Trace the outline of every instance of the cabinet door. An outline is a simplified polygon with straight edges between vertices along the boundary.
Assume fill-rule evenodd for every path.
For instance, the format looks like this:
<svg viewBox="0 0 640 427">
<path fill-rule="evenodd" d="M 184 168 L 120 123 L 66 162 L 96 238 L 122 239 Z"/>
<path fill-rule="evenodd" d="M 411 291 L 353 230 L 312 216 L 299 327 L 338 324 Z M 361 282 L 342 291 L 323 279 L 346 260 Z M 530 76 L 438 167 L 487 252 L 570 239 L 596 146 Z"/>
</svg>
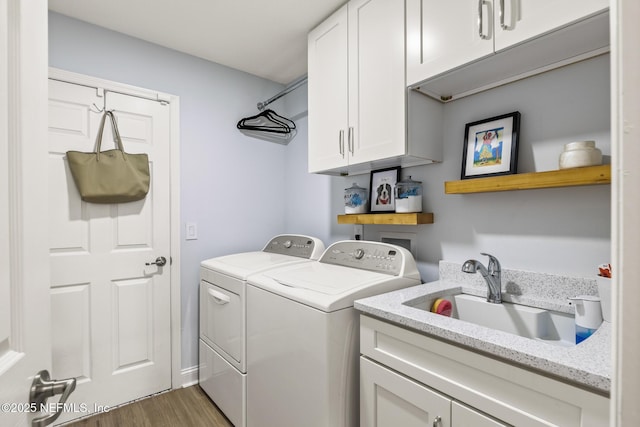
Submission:
<svg viewBox="0 0 640 427">
<path fill-rule="evenodd" d="M 360 361 L 360 427 L 367 427 L 373 426 L 380 427 L 433 427 L 438 416 L 441 420 L 439 427 L 451 427 L 450 410 L 451 400 L 431 390 L 420 384 L 365 358 L 361 356 Z"/>
<path fill-rule="evenodd" d="M 396 0 L 353 0 L 348 3 L 349 11 L 349 88 L 350 164 L 358 164 L 406 154 L 405 101 L 406 97 L 404 39 L 404 2 Z"/>
<path fill-rule="evenodd" d="M 561 1 L 553 0 L 495 0 L 495 27 L 496 31 L 495 42 L 495 50 L 498 51 L 515 44 L 561 27 L 588 16 L 608 9 L 609 0 L 565 0 Z"/>
<path fill-rule="evenodd" d="M 347 6 L 345 5 L 308 34 L 308 145 L 308 172 L 317 172 L 347 165 L 346 144 L 348 125 L 348 58 Z"/>
<path fill-rule="evenodd" d="M 406 0 L 407 41 L 407 84 L 411 85 L 436 75 L 493 53 L 493 24 L 494 8 L 491 0 L 462 0 L 452 1 L 430 0 Z M 480 22 L 482 26 L 482 38 L 480 32 Z"/>
<path fill-rule="evenodd" d="M 509 427 L 509 425 L 495 420 L 473 409 L 454 401 L 453 400 L 451 408 L 452 427 Z"/>
</svg>

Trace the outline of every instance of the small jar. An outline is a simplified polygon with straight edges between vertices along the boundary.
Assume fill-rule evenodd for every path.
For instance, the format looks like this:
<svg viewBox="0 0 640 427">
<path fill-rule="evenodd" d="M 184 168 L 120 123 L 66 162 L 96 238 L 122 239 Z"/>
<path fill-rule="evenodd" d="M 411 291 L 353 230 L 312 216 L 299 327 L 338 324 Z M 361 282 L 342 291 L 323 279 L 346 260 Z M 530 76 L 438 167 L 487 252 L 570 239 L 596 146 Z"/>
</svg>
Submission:
<svg viewBox="0 0 640 427">
<path fill-rule="evenodd" d="M 579 142 L 572 142 L 564 145 L 564 150 L 559 157 L 559 168 L 563 169 L 598 165 L 602 164 L 602 154 L 601 150 L 595 147 L 595 141 L 581 141 Z"/>
<path fill-rule="evenodd" d="M 367 212 L 368 190 L 365 188 L 360 187 L 355 183 L 353 183 L 352 187 L 345 189 L 344 199 L 345 207 L 345 214 L 359 214 Z"/>
<path fill-rule="evenodd" d="M 408 178 L 400 181 L 396 184 L 395 191 L 395 211 L 398 213 L 405 213 L 422 212 L 422 182 L 411 180 L 411 175 Z"/>
</svg>

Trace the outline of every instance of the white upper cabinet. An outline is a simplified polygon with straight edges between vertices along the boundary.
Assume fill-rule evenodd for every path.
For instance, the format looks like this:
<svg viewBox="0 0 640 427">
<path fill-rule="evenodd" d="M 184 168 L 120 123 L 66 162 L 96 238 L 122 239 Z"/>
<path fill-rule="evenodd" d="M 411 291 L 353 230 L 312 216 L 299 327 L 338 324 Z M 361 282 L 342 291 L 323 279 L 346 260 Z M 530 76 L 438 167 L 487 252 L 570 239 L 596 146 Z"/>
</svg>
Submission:
<svg viewBox="0 0 640 427">
<path fill-rule="evenodd" d="M 441 159 L 441 148 L 439 154 L 426 153 L 424 145 L 413 149 L 408 142 L 407 118 L 408 100 L 405 75 L 405 19 L 404 2 L 395 0 L 352 0 L 309 33 L 308 43 L 309 149 L 309 172 L 316 173 L 345 174 L 363 173 L 382 165 L 378 162 L 389 162 L 388 166 L 405 164 L 410 155 L 426 156 L 431 160 L 413 164 L 422 164 Z M 410 101 L 411 105 L 421 103 Z M 425 105 L 418 105 L 418 110 Z M 436 109 L 436 120 L 439 113 Z"/>
<path fill-rule="evenodd" d="M 609 4 L 609 0 L 494 0 L 495 5 L 494 21 L 495 35 L 495 52 L 508 47 L 562 27 L 589 16 L 606 10 Z"/>
<path fill-rule="evenodd" d="M 490 54 L 494 52 L 491 36 L 492 19 L 486 19 L 492 11 L 492 7 L 488 2 L 479 9 L 479 0 L 438 1 L 433 0 L 406 0 L 407 16 L 407 76 L 408 84 L 412 84 Z M 479 19 L 482 13 L 483 19 L 483 37 L 480 36 Z"/>
<path fill-rule="evenodd" d="M 405 148 L 405 92 L 406 88 L 404 72 L 404 12 L 402 3 L 395 0 L 353 0 L 343 7 L 309 34 L 309 168 L 310 172 L 317 172 L 404 154 Z"/>
<path fill-rule="evenodd" d="M 348 48 L 347 5 L 345 5 L 310 33 L 308 39 L 308 77 L 309 119 L 309 171 L 313 172 L 334 167 L 346 166 L 348 161 L 347 147 L 348 117 Z"/>
<path fill-rule="evenodd" d="M 445 2 L 433 0 L 406 0 L 407 16 L 407 84 L 411 87 L 418 87 L 424 93 L 444 101 L 494 86 L 605 52 L 609 47 L 608 0 L 459 0 L 455 2 Z"/>
</svg>

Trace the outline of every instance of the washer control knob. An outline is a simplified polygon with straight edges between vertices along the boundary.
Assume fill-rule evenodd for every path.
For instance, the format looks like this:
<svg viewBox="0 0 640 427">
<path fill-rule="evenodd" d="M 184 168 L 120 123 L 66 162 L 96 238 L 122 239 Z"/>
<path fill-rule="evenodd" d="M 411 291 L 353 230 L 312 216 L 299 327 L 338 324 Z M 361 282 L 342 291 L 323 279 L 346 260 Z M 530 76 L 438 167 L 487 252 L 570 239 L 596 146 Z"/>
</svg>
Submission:
<svg viewBox="0 0 640 427">
<path fill-rule="evenodd" d="M 362 259 L 365 253 L 366 252 L 362 249 L 360 248 L 356 250 L 354 256 L 357 259 Z"/>
<path fill-rule="evenodd" d="M 291 240 L 288 240 L 284 242 L 284 247 L 288 249 L 289 248 L 293 245 L 292 244 Z"/>
</svg>

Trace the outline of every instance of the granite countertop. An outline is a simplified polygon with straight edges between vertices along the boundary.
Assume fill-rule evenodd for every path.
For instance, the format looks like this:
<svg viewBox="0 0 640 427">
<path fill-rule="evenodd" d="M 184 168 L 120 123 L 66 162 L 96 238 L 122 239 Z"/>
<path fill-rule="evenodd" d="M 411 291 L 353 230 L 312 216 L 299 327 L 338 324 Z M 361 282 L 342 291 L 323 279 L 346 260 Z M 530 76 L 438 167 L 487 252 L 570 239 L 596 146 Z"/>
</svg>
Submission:
<svg viewBox="0 0 640 427">
<path fill-rule="evenodd" d="M 611 324 L 605 321 L 593 335 L 578 345 L 568 347 L 558 346 L 435 314 L 403 303 L 411 301 L 424 300 L 460 293 L 478 294 L 478 290 L 486 294 L 486 285 L 472 275 L 453 276 L 458 280 L 450 280 L 453 272 L 459 272 L 459 265 L 440 262 L 440 280 L 355 301 L 354 305 L 357 310 L 420 332 L 496 356 L 506 361 L 510 361 L 586 387 L 603 394 L 610 393 L 611 349 Z M 535 288 L 537 292 L 529 291 L 525 285 L 516 287 L 525 290 L 518 295 L 503 294 L 505 301 L 517 302 L 561 312 L 570 312 L 574 309 L 563 300 L 545 291 L 547 285 L 556 294 L 562 287 L 559 282 L 570 285 L 564 287 L 567 295 L 597 294 L 597 288 L 588 281 L 562 280 L 564 278 L 545 275 Z M 524 283 L 523 272 L 512 272 L 506 283 L 507 292 L 520 282 Z M 503 269 L 503 288 L 505 288 L 505 273 Z M 474 283 L 461 283 L 470 278 Z"/>
</svg>

